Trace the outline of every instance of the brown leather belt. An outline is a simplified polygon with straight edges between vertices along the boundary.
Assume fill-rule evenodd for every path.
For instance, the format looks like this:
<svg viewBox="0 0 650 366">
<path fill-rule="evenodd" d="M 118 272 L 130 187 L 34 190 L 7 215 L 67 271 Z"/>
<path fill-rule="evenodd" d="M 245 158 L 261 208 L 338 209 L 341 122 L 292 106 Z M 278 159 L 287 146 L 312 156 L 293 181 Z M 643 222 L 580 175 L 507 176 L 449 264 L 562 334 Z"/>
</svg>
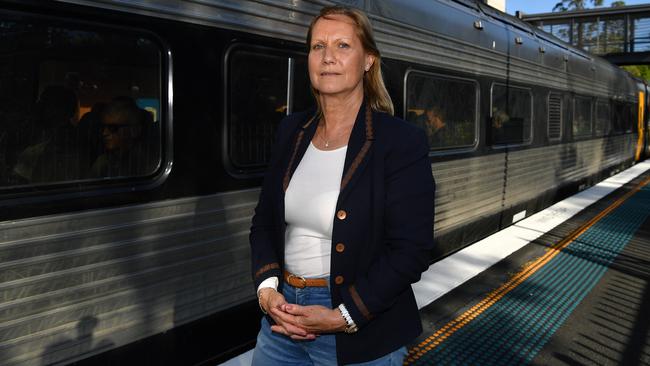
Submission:
<svg viewBox="0 0 650 366">
<path fill-rule="evenodd" d="M 323 278 L 319 278 L 311 279 L 298 276 L 292 274 L 287 271 L 284 271 L 284 281 L 290 285 L 297 288 L 314 287 L 327 287 L 328 283 L 327 279 Z"/>
</svg>

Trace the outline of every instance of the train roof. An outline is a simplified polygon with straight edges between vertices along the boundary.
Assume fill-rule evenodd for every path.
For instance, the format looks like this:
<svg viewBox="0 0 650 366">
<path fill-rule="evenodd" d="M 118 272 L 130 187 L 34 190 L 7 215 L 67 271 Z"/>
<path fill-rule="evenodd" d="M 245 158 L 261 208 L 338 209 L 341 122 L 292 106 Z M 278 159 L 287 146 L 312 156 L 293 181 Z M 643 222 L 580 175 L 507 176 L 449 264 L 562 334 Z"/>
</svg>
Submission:
<svg viewBox="0 0 650 366">
<path fill-rule="evenodd" d="M 454 27 L 474 31 L 478 28 L 474 22 L 491 23 L 507 30 L 508 36 L 506 42 L 510 56 L 565 72 L 568 80 L 589 79 L 598 81 L 603 85 L 609 85 L 620 91 L 620 98 L 629 98 L 633 96 L 634 83 L 642 82 L 604 59 L 568 44 L 562 40 L 522 20 L 475 0 L 385 0 L 381 1 L 355 0 L 337 2 L 362 8 L 372 15 L 394 20 L 438 33 L 453 32 Z M 455 37 L 472 42 L 473 32 L 457 32 Z M 469 20 L 463 23 L 463 15 L 476 18 L 470 25 Z M 451 8 L 457 12 L 456 17 L 449 13 Z M 487 25 L 481 24 L 483 28 L 478 30 L 484 31 Z M 449 17 L 456 24 L 450 24 Z M 519 51 L 514 56 L 512 50 Z M 560 54 L 563 62 L 558 62 Z"/>
<path fill-rule="evenodd" d="M 363 9 L 371 18 L 380 50 L 387 57 L 424 64 L 471 74 L 479 74 L 526 84 L 532 82 L 553 88 L 603 96 L 612 95 L 612 88 L 619 97 L 629 99 L 635 95 L 636 83 L 626 72 L 604 60 L 569 45 L 555 37 L 517 18 L 474 0 L 338 0 L 337 3 Z M 231 1 L 225 0 L 161 0 L 153 2 L 148 0 L 57 0 L 64 2 L 91 6 L 249 32 L 304 43 L 308 24 L 323 6 L 332 3 L 319 0 L 290 1 L 254 0 Z"/>
</svg>

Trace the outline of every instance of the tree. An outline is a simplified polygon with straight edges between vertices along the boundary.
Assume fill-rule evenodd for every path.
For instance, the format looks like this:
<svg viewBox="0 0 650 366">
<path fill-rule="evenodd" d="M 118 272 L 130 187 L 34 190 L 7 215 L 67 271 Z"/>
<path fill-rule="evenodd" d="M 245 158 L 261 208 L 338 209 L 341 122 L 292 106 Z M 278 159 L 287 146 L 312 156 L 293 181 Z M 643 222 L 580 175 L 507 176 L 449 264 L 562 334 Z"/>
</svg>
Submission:
<svg viewBox="0 0 650 366">
<path fill-rule="evenodd" d="M 622 16 L 618 18 L 611 17 L 609 20 L 604 21 L 603 37 L 604 41 L 604 48 L 601 54 L 623 52 L 625 47 L 625 21 Z M 610 7 L 621 7 L 626 5 L 624 1 L 621 0 L 617 1 L 613 1 Z"/>
<path fill-rule="evenodd" d="M 553 11 L 562 12 L 570 11 L 575 10 L 582 10 L 587 8 L 587 0 L 562 0 L 554 6 Z M 596 7 L 603 6 L 603 0 L 590 0 L 591 3 Z"/>
<path fill-rule="evenodd" d="M 650 65 L 631 65 L 629 66 L 621 66 L 621 69 L 622 68 L 630 73 L 635 76 L 642 79 L 650 81 Z"/>
</svg>

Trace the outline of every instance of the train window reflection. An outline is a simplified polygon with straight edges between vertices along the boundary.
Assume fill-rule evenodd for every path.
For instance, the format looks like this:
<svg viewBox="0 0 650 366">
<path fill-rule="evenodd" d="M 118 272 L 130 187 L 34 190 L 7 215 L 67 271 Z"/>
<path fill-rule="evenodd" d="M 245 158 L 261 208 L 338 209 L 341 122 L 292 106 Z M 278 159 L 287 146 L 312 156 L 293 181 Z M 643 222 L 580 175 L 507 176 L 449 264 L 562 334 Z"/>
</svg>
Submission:
<svg viewBox="0 0 650 366">
<path fill-rule="evenodd" d="M 287 101 L 288 61 L 287 57 L 244 50 L 236 50 L 230 57 L 230 82 L 229 155 L 233 164 L 239 168 L 248 168 L 263 165 L 269 158 L 274 133 L 281 120 L 287 113 Z"/>
<path fill-rule="evenodd" d="M 16 187 L 68 182 L 89 181 L 108 178 L 149 176 L 158 170 L 161 159 L 161 50 L 158 44 L 146 36 L 112 29 L 89 29 L 74 25 L 50 24 L 26 20 L 14 21 L 1 19 L 0 36 L 3 41 L 0 60 L 0 187 Z"/>
<path fill-rule="evenodd" d="M 477 85 L 473 81 L 445 78 L 433 75 L 416 72 L 408 73 L 406 89 L 407 94 L 405 119 L 423 129 L 427 134 L 431 148 L 435 150 L 467 147 L 474 146 L 476 139 L 477 101 Z"/>
<path fill-rule="evenodd" d="M 574 99 L 574 105 L 572 126 L 573 136 L 576 137 L 586 137 L 591 136 L 592 132 L 592 99 L 587 97 L 582 97 L 576 96 Z"/>
<path fill-rule="evenodd" d="M 310 89 L 310 83 L 308 71 L 307 58 L 305 57 L 294 57 L 293 81 L 292 104 L 292 110 L 289 112 L 298 112 L 307 110 L 311 108 L 315 107 L 315 101 Z"/>
<path fill-rule="evenodd" d="M 610 106 L 608 102 L 602 101 L 598 101 L 596 105 L 596 118 L 594 126 L 594 130 L 597 136 L 604 136 L 609 134 L 610 130 L 611 119 Z"/>
<path fill-rule="evenodd" d="M 229 72 L 228 133 L 228 153 L 231 165 L 240 173 L 257 171 L 264 168 L 268 163 L 275 134 L 278 126 L 283 117 L 292 112 L 304 110 L 313 104 L 313 98 L 309 92 L 309 80 L 307 72 L 306 56 L 286 53 L 278 50 L 249 46 L 235 46 L 228 57 Z M 287 89 L 289 80 L 293 80 L 292 90 Z M 291 103 L 288 103 L 288 96 L 292 96 Z"/>
<path fill-rule="evenodd" d="M 631 132 L 633 128 L 636 124 L 636 115 L 637 105 L 632 103 L 618 101 L 613 103 L 612 124 L 612 128 L 615 133 L 627 133 Z"/>
<path fill-rule="evenodd" d="M 531 142 L 532 100 L 532 96 L 529 89 L 498 84 L 494 84 L 492 88 L 491 111 L 490 119 L 491 125 L 491 138 L 492 144 L 519 144 Z"/>
</svg>

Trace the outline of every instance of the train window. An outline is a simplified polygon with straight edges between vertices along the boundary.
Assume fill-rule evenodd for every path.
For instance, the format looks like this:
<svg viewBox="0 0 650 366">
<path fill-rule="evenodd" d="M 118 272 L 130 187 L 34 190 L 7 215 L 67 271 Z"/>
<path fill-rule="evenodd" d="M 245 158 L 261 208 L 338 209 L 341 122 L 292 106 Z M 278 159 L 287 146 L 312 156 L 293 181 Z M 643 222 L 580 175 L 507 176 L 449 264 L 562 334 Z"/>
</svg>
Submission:
<svg viewBox="0 0 650 366">
<path fill-rule="evenodd" d="M 616 133 L 626 133 L 632 131 L 633 126 L 635 126 L 634 113 L 635 106 L 631 103 L 617 101 L 613 103 L 612 124 L 612 130 Z"/>
<path fill-rule="evenodd" d="M 630 131 L 631 119 L 632 119 L 630 111 L 629 104 L 624 102 L 614 102 L 614 115 L 612 119 L 613 128 L 616 133 L 624 133 Z"/>
<path fill-rule="evenodd" d="M 161 166 L 161 58 L 161 47 L 146 34 L 96 27 L 96 29 L 62 22 L 31 21 L 27 18 L 11 19 L 6 16 L 0 22 L 0 35 L 3 44 L 0 60 L 0 188 L 35 186 L 57 183 L 102 180 L 117 178 L 151 176 Z"/>
<path fill-rule="evenodd" d="M 609 134 L 611 121 L 611 117 L 610 106 L 608 102 L 604 101 L 598 101 L 596 105 L 596 117 L 594 126 L 594 130 L 597 136 L 604 136 Z"/>
<path fill-rule="evenodd" d="M 626 132 L 632 132 L 636 130 L 637 129 L 638 121 L 638 103 L 634 102 L 636 103 L 629 103 L 627 104 L 629 117 Z"/>
<path fill-rule="evenodd" d="M 587 97 L 582 97 L 576 96 L 574 99 L 574 103 L 572 127 L 573 137 L 584 137 L 591 136 L 592 132 L 592 99 Z"/>
<path fill-rule="evenodd" d="M 624 132 L 623 122 L 624 118 L 624 105 L 622 102 L 614 101 L 612 104 L 612 120 L 611 118 L 612 126 L 612 131 L 616 133 L 620 133 Z"/>
<path fill-rule="evenodd" d="M 309 91 L 309 80 L 307 72 L 306 57 L 302 55 L 295 55 L 276 50 L 258 47 L 236 45 L 228 55 L 229 75 L 228 132 L 228 153 L 230 162 L 238 173 L 259 171 L 265 167 L 269 160 L 276 130 L 282 118 L 293 111 L 305 110 L 314 103 Z M 290 79 L 294 81 L 292 87 L 288 87 Z"/>
<path fill-rule="evenodd" d="M 558 140 L 561 138 L 562 126 L 562 110 L 563 104 L 562 95 L 557 93 L 550 93 L 548 99 L 548 136 L 549 140 Z"/>
<path fill-rule="evenodd" d="M 289 58 L 285 56 L 239 49 L 232 53 L 229 60 L 231 66 L 229 76 L 230 80 L 229 127 L 229 155 L 232 163 L 239 168 L 259 167 L 268 161 L 274 134 L 280 121 L 287 113 L 287 91 Z"/>
<path fill-rule="evenodd" d="M 636 131 L 638 127 L 638 123 L 639 109 L 638 102 L 637 102 L 630 104 L 630 113 L 632 116 L 631 121 L 630 119 L 629 132 L 631 132 Z"/>
<path fill-rule="evenodd" d="M 491 122 L 491 141 L 493 145 L 514 144 L 521 144 L 530 142 L 532 131 L 531 127 L 532 117 L 532 95 L 529 89 L 498 84 L 493 84 L 492 90 L 490 122 Z"/>
<path fill-rule="evenodd" d="M 427 134 L 431 149 L 436 150 L 470 147 L 475 144 L 477 135 L 476 130 L 477 122 L 478 88 L 476 82 L 462 79 L 456 79 L 418 72 L 409 72 L 406 81 L 406 112 L 405 119 L 423 129 Z"/>
<path fill-rule="evenodd" d="M 307 59 L 306 57 L 295 57 L 291 59 L 294 61 L 293 74 L 293 87 L 291 108 L 289 112 L 295 112 L 304 111 L 314 107 L 314 98 L 310 90 L 310 85 L 311 85 L 308 72 Z"/>
</svg>

